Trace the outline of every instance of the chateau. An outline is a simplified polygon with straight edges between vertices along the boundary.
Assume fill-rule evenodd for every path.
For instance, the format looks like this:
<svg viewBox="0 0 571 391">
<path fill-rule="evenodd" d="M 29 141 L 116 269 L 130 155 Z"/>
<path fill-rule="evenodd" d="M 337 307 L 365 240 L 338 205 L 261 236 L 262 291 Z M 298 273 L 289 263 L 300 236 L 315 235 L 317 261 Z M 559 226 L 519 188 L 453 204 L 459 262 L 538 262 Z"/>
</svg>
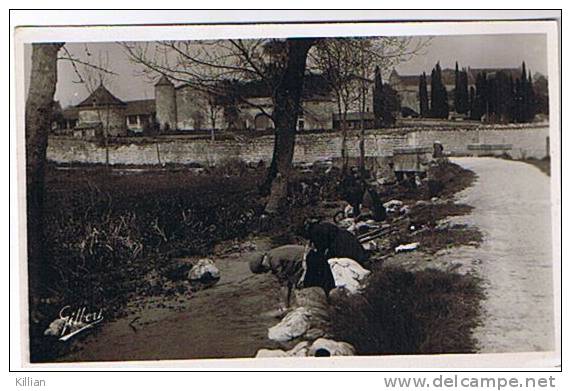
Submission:
<svg viewBox="0 0 571 391">
<path fill-rule="evenodd" d="M 76 106 L 61 110 L 54 120 L 53 131 L 57 134 L 65 134 L 83 138 L 112 137 L 143 134 L 147 131 L 166 133 L 173 132 L 182 133 L 204 130 L 270 130 L 274 128 L 271 113 L 273 108 L 271 87 L 262 81 L 244 81 L 222 84 L 217 94 L 200 90 L 189 84 L 176 85 L 164 75 L 154 84 L 155 99 L 123 101 L 116 97 L 102 84 L 88 97 Z M 327 130 L 340 128 L 341 120 L 334 95 L 326 80 L 318 74 L 306 74 L 302 99 L 302 112 L 297 121 L 297 130 Z M 396 91 L 400 99 L 401 113 L 420 113 L 419 90 L 420 75 L 401 75 L 394 69 L 387 82 Z M 364 112 L 347 112 L 346 124 L 349 129 L 360 128 L 362 119 L 366 129 L 374 127 L 374 118 L 372 110 L 372 92 L 370 89 Z M 480 71 L 491 77 L 501 71 L 515 79 L 521 76 L 522 68 L 467 68 L 468 88 L 474 87 L 477 75 Z M 442 80 L 447 91 L 450 108 L 454 106 L 455 69 L 442 69 Z M 430 97 L 430 75 L 427 75 L 427 89 Z M 536 78 L 546 80 L 544 76 L 536 74 Z"/>
<path fill-rule="evenodd" d="M 204 92 L 185 84 L 176 86 L 166 76 L 162 76 L 154 85 L 155 99 L 128 101 L 124 102 L 115 96 L 102 84 L 87 98 L 76 106 L 64 109 L 54 122 L 54 131 L 58 134 L 70 134 L 77 137 L 94 138 L 104 135 L 115 137 L 141 133 L 154 127 L 164 132 L 173 131 L 184 132 L 198 130 L 225 129 L 262 130 L 273 129 L 274 126 L 270 116 L 273 107 L 270 88 L 262 82 L 242 82 L 231 88 L 231 95 L 235 98 L 230 105 L 228 97 Z M 302 100 L 302 114 L 298 119 L 298 130 L 317 129 L 332 129 L 337 121 L 334 115 L 337 106 L 329 88 L 323 79 L 315 75 L 307 75 Z"/>
</svg>

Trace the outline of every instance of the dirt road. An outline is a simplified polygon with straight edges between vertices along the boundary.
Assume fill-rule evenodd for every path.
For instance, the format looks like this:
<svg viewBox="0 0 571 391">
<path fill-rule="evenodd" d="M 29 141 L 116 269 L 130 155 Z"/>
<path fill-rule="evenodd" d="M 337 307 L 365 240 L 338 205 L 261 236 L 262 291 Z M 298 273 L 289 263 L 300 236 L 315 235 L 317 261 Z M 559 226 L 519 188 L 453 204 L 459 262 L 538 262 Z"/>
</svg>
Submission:
<svg viewBox="0 0 571 391">
<path fill-rule="evenodd" d="M 550 178 L 535 167 L 521 162 L 487 158 L 458 158 L 453 161 L 474 172 L 479 176 L 475 185 L 458 194 L 458 201 L 475 207 L 470 215 L 450 219 L 455 222 L 477 226 L 485 236 L 480 248 L 466 247 L 457 248 L 443 257 L 475 261 L 475 270 L 483 278 L 486 297 L 483 303 L 483 324 L 474 331 L 481 352 L 519 352 L 552 350 L 554 345 L 553 318 L 551 226 L 550 219 Z"/>
</svg>

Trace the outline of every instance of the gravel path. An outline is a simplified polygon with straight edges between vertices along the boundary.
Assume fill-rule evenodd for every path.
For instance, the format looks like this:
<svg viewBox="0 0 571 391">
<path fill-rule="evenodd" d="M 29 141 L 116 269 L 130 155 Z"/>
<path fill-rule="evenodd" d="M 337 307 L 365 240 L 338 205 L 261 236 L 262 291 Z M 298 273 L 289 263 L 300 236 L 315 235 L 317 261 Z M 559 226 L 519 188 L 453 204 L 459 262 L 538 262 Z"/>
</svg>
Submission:
<svg viewBox="0 0 571 391">
<path fill-rule="evenodd" d="M 454 222 L 477 226 L 485 236 L 480 248 L 463 247 L 455 249 L 444 257 L 451 257 L 457 260 L 470 259 L 475 269 L 483 278 L 486 295 L 483 305 L 484 314 L 482 325 L 474 331 L 481 352 L 521 352 L 554 350 L 553 289 L 550 208 L 550 178 L 535 167 L 521 162 L 487 158 L 456 158 L 454 162 L 474 171 L 479 177 L 474 185 L 457 195 L 458 201 L 475 207 L 470 215 L 450 219 Z"/>
</svg>

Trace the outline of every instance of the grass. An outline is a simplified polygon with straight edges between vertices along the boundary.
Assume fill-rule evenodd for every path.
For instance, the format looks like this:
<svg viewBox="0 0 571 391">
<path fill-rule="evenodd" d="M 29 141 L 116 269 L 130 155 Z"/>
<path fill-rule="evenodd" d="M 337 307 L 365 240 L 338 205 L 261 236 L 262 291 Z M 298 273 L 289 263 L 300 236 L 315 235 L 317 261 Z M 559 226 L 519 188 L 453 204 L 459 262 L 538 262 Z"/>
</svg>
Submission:
<svg viewBox="0 0 571 391">
<path fill-rule="evenodd" d="M 549 176 L 551 176 L 551 161 L 549 157 L 547 157 L 542 159 L 528 158 L 522 161 L 526 163 L 530 164 L 538 168 L 540 171 Z"/>
<path fill-rule="evenodd" d="M 258 187 L 265 175 L 265 168 L 253 168 L 239 160 L 229 160 L 198 174 L 179 168 L 175 170 L 151 170 L 136 174 L 126 174 L 99 166 L 70 170 L 58 170 L 50 166 L 46 176 L 45 237 L 45 260 L 55 272 L 55 278 L 46 282 L 50 291 L 49 303 L 43 302 L 35 310 L 37 316 L 33 324 L 32 359 L 43 359 L 54 352 L 46 351 L 41 333 L 56 316 L 62 306 L 104 308 L 107 320 L 121 315 L 127 301 L 135 295 L 167 295 L 172 292 L 147 283 L 149 273 L 168 275 L 172 270 L 172 259 L 176 257 L 205 256 L 212 254 L 215 244 L 229 240 L 242 240 L 260 230 L 260 217 L 264 211 L 265 199 L 259 194 Z M 276 242 L 297 240 L 296 232 L 303 224 L 303 219 L 322 199 L 335 199 L 335 181 L 317 172 L 294 176 L 289 189 L 288 210 L 263 233 Z"/>
<path fill-rule="evenodd" d="M 384 267 L 378 264 L 372 267 L 372 274 L 362 295 L 344 296 L 333 302 L 331 315 L 332 323 L 332 333 L 335 339 L 351 343 L 360 355 L 470 353 L 476 351 L 476 342 L 472 336 L 472 330 L 478 325 L 480 302 L 483 296 L 479 279 L 472 275 L 464 275 L 431 269 L 413 272 L 394 267 Z M 447 217 L 469 214 L 472 208 L 468 205 L 444 202 L 440 203 L 420 203 L 413 207 L 409 213 L 410 223 L 423 230 L 413 237 L 411 232 L 401 230 L 392 240 L 392 248 L 399 244 L 420 241 L 422 250 L 432 255 L 442 249 L 462 245 L 479 245 L 482 239 L 481 233 L 476 228 L 463 225 L 438 225 L 438 221 Z M 389 196 L 411 201 L 431 198 L 435 196 L 445 199 L 471 185 L 477 179 L 474 173 L 450 162 L 432 168 L 429 177 L 439 185 L 432 187 L 428 186 L 410 191 L 403 190 L 394 192 Z"/>
<path fill-rule="evenodd" d="M 483 296 L 478 282 L 473 276 L 462 275 L 434 270 L 427 270 L 414 273 L 397 269 L 386 268 L 374 272 L 371 279 L 362 294 L 358 296 L 344 296 L 337 300 L 332 307 L 332 332 L 336 339 L 348 342 L 354 346 L 359 355 L 408 354 L 471 353 L 475 351 L 475 343 L 470 331 L 478 325 L 479 302 Z"/>
</svg>

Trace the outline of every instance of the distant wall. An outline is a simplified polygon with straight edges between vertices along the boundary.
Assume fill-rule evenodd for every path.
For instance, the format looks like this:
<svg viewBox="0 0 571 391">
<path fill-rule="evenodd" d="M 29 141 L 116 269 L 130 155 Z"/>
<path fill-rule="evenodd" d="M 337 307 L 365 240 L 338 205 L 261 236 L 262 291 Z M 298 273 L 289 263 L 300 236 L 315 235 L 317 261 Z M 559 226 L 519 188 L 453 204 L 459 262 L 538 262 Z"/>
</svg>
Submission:
<svg viewBox="0 0 571 391">
<path fill-rule="evenodd" d="M 147 143 L 109 146 L 109 164 L 144 165 L 166 163 L 183 164 L 196 163 L 211 165 L 229 158 L 237 158 L 249 162 L 267 161 L 271 160 L 274 143 L 274 136 L 263 136 L 244 141 L 225 140 L 221 141 L 198 140 L 175 136 L 158 138 L 155 143 Z M 443 144 L 445 151 L 457 155 L 472 154 L 467 148 L 468 144 L 511 144 L 514 148 L 508 152 L 513 158 L 529 157 L 542 158 L 546 155 L 548 128 L 533 128 L 492 130 L 420 130 L 406 134 L 388 135 L 372 131 L 367 135 L 365 147 L 367 156 L 390 157 L 394 148 L 412 145 L 431 146 L 435 140 Z M 60 136 L 53 136 L 49 138 L 48 153 L 48 160 L 59 163 L 105 163 L 106 152 L 104 147 L 93 142 Z M 294 162 L 312 162 L 340 156 L 341 138 L 338 134 L 302 134 L 297 137 Z M 358 136 L 353 134 L 347 141 L 349 157 L 359 157 Z"/>
<path fill-rule="evenodd" d="M 426 146 L 432 145 L 434 141 L 440 141 L 444 147 L 444 150 L 454 155 L 470 155 L 474 152 L 467 149 L 468 144 L 491 144 L 495 145 L 504 144 L 511 144 L 512 149 L 505 152 L 515 159 L 530 157 L 541 159 L 547 155 L 547 138 L 549 135 L 549 126 L 538 127 L 506 128 L 501 130 L 485 129 L 443 131 L 435 130 L 425 130 L 413 132 L 409 134 L 409 144 L 413 145 Z"/>
<path fill-rule="evenodd" d="M 109 145 L 109 164 L 127 164 L 140 165 L 166 163 L 184 164 L 197 163 L 208 165 L 212 165 L 229 158 L 237 158 L 249 162 L 270 161 L 272 156 L 274 141 L 273 136 L 264 136 L 241 142 L 235 141 L 222 141 L 194 140 L 182 137 L 174 138 L 164 137 L 159 139 L 154 143 L 119 145 Z M 50 138 L 48 146 L 48 160 L 59 163 L 105 163 L 105 148 L 93 142 L 58 136 Z M 315 134 L 298 136 L 294 156 L 294 162 L 312 162 L 333 157 L 340 157 L 341 139 L 338 135 L 326 134 L 320 135 Z M 368 156 L 390 156 L 394 147 L 406 145 L 406 136 L 369 135 L 366 139 L 366 150 Z M 348 151 L 350 156 L 359 156 L 357 136 L 348 138 Z"/>
</svg>

